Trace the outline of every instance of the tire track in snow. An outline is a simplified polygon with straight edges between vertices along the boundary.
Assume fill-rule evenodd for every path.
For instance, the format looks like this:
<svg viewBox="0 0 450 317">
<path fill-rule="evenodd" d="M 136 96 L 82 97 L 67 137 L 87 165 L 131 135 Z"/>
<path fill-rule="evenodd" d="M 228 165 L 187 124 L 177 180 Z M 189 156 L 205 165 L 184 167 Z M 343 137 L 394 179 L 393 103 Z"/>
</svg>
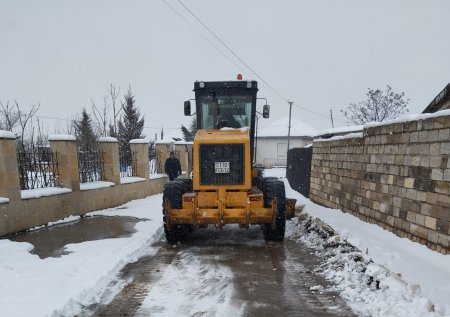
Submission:
<svg viewBox="0 0 450 317">
<path fill-rule="evenodd" d="M 102 302 L 96 305 L 93 305 L 87 308 L 87 312 L 83 313 L 82 316 L 133 316 L 141 305 L 147 294 L 152 284 L 157 282 L 163 275 L 168 266 L 174 261 L 178 254 L 177 250 L 163 247 L 158 249 L 157 253 L 151 256 L 140 257 L 136 262 L 128 263 L 122 270 L 119 276 L 120 280 L 125 281 L 125 285 L 117 295 L 113 298 L 111 302 L 107 303 Z"/>
</svg>

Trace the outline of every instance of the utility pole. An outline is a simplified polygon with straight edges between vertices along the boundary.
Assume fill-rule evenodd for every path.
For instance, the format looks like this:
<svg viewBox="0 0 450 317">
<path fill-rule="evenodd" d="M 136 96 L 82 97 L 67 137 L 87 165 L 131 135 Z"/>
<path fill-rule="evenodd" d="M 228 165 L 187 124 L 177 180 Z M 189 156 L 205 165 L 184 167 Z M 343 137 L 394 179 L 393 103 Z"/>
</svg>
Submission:
<svg viewBox="0 0 450 317">
<path fill-rule="evenodd" d="M 287 151 L 289 151 L 290 143 L 290 138 L 291 122 L 291 118 L 292 106 L 293 102 L 292 101 L 288 101 L 290 107 L 289 110 L 289 118 L 288 135 L 288 140 Z"/>
<path fill-rule="evenodd" d="M 330 108 L 330 112 L 331 120 L 332 128 L 334 128 L 334 124 L 332 111 Z"/>
</svg>

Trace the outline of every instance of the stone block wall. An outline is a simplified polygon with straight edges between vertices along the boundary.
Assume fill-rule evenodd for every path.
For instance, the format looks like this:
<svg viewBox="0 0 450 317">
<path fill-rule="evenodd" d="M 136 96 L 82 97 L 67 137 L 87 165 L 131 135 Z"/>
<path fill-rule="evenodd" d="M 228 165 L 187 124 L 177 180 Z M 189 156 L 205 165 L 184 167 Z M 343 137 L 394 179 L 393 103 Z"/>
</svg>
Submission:
<svg viewBox="0 0 450 317">
<path fill-rule="evenodd" d="M 375 223 L 399 236 L 408 238 L 426 245 L 432 249 L 445 254 L 450 254 L 450 116 L 428 116 L 412 121 L 365 127 L 362 134 L 347 138 L 336 138 L 325 141 L 316 140 L 313 145 L 310 198 L 315 202 L 328 207 L 340 209 L 371 223 Z"/>
<path fill-rule="evenodd" d="M 91 211 L 114 207 L 132 200 L 163 192 L 164 185 L 167 181 L 167 176 L 155 179 L 149 179 L 147 145 L 143 140 L 135 140 L 130 144 L 133 153 L 136 153 L 137 169 L 137 177 L 141 178 L 137 182 L 121 184 L 120 177 L 118 145 L 117 140 L 112 138 L 105 138 L 100 141 L 99 147 L 104 153 L 104 164 L 106 181 L 115 184 L 109 187 L 86 190 L 80 190 L 77 151 L 75 144 L 75 138 L 71 136 L 54 136 L 49 138 L 52 150 L 58 153 L 59 176 L 58 181 L 60 186 L 70 189 L 70 192 L 45 197 L 22 199 L 20 188 L 14 135 L 5 131 L 0 131 L 0 236 L 25 230 L 59 220 L 72 215 L 82 215 Z"/>
</svg>

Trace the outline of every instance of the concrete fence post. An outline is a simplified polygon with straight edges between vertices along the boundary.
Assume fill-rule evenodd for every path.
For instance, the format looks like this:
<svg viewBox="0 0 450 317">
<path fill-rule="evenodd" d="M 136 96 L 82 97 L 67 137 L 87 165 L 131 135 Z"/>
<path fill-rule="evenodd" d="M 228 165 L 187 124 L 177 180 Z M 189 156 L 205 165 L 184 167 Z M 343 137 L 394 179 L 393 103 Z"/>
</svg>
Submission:
<svg viewBox="0 0 450 317">
<path fill-rule="evenodd" d="M 149 158 L 148 154 L 149 142 L 144 139 L 135 139 L 130 141 L 130 145 L 133 158 L 136 162 L 136 175 L 135 176 L 144 178 L 148 180 L 149 178 Z"/>
<path fill-rule="evenodd" d="M 10 202 L 15 201 L 20 201 L 21 199 L 19 178 L 17 162 L 16 143 L 15 139 L 16 137 L 12 132 L 0 130 L 0 197 L 8 199 Z"/>
<path fill-rule="evenodd" d="M 80 183 L 78 165 L 78 157 L 77 153 L 76 140 L 75 136 L 69 135 L 50 135 L 48 139 L 50 143 L 51 151 L 57 153 L 58 164 L 59 178 L 59 184 L 66 188 L 70 188 L 74 192 L 80 190 Z"/>
<path fill-rule="evenodd" d="M 104 170 L 105 181 L 111 182 L 115 184 L 120 184 L 120 173 L 119 150 L 118 141 L 116 138 L 108 137 L 103 137 L 99 139 L 98 145 L 101 152 L 103 152 Z"/>
<path fill-rule="evenodd" d="M 156 143 L 156 149 L 158 162 L 157 163 L 157 173 L 162 174 L 166 173 L 165 172 L 164 168 L 166 159 L 169 157 L 169 152 L 170 144 L 164 143 Z"/>
</svg>

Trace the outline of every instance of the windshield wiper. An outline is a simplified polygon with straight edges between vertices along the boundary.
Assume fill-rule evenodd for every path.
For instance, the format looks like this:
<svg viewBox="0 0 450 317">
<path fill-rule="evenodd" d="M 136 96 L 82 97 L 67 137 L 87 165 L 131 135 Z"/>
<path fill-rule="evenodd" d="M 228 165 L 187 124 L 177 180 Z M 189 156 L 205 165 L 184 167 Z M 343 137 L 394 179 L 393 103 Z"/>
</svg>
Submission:
<svg viewBox="0 0 450 317">
<path fill-rule="evenodd" d="M 245 121 L 242 116 L 235 102 L 229 93 L 227 89 L 227 86 L 225 86 L 225 91 L 227 95 L 231 101 L 232 104 L 235 109 L 239 115 L 240 118 L 242 122 L 242 127 L 246 126 Z"/>
</svg>

